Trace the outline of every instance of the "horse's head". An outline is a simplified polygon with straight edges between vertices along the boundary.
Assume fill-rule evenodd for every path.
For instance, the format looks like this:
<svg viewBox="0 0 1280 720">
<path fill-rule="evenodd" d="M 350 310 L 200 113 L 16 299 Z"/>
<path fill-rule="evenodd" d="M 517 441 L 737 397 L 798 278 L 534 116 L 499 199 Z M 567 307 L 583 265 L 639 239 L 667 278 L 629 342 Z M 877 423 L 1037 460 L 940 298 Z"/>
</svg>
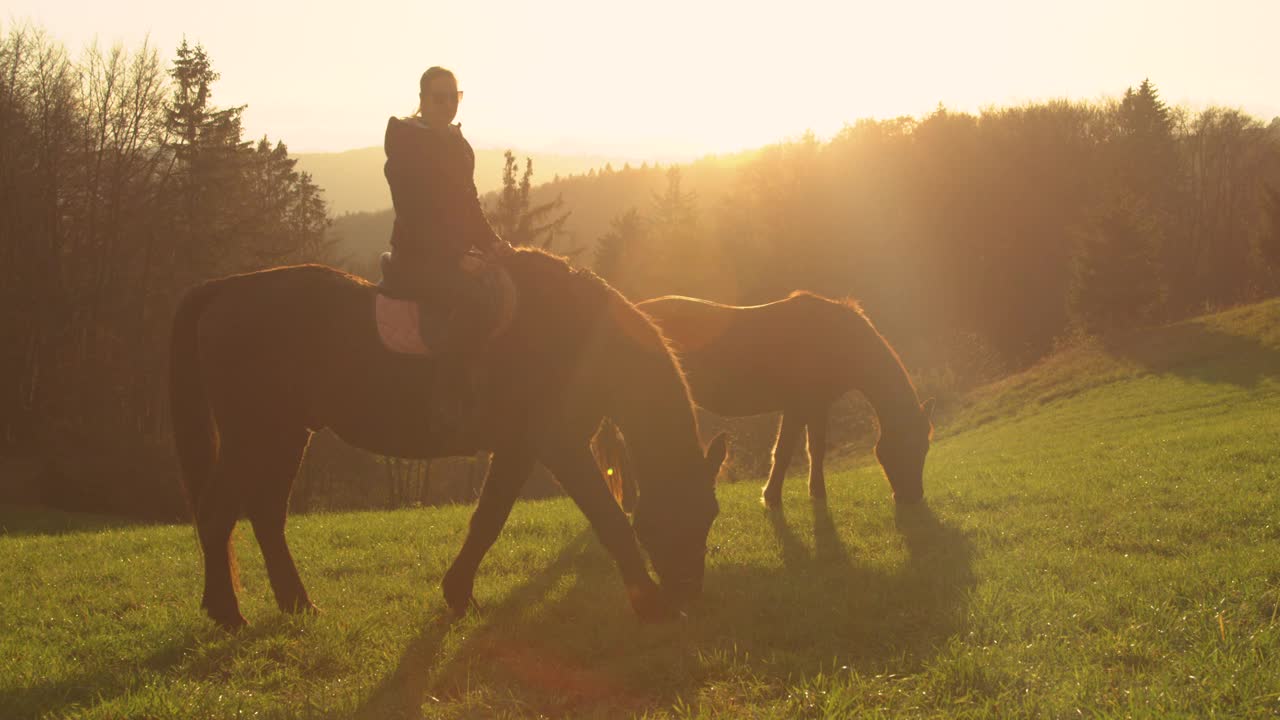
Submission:
<svg viewBox="0 0 1280 720">
<path fill-rule="evenodd" d="M 635 533 L 648 554 L 667 599 L 678 608 L 686 605 L 700 594 L 704 576 L 708 537 L 712 523 L 719 510 L 714 491 L 714 482 L 726 455 L 726 439 L 722 432 L 714 438 L 701 458 L 683 471 L 688 480 L 679 498 L 663 499 L 656 502 L 641 491 L 633 522 Z"/>
<path fill-rule="evenodd" d="M 923 471 L 932 433 L 931 418 L 935 403 L 934 399 L 930 398 L 907 416 L 890 424 L 885 424 L 882 417 L 881 434 L 874 451 L 893 490 L 895 501 L 900 504 L 919 503 L 923 498 Z"/>
</svg>

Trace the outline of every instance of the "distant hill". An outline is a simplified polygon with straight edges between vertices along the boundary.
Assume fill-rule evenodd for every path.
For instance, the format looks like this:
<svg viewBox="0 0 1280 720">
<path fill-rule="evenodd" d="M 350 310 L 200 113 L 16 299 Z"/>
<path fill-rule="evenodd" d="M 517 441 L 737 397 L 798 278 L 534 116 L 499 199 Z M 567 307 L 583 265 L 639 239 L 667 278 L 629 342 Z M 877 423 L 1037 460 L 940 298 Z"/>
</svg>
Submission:
<svg viewBox="0 0 1280 720">
<path fill-rule="evenodd" d="M 391 207 L 391 200 L 383 174 L 384 150 L 377 146 L 333 153 L 296 153 L 299 170 L 310 173 L 315 183 L 323 188 L 332 213 L 337 217 L 346 213 L 380 211 Z M 522 166 L 526 156 L 533 159 L 536 182 L 548 182 L 556 177 L 587 173 L 593 169 L 601 169 L 612 163 L 616 167 L 622 167 L 627 160 L 614 157 L 530 152 L 513 149 Z M 500 188 L 505 149 L 477 149 L 475 178 L 481 195 Z"/>
<path fill-rule="evenodd" d="M 552 249 L 564 252 L 577 247 L 584 250 L 578 261 L 590 266 L 596 241 L 608 231 L 611 220 L 632 208 L 647 212 L 652 206 L 655 195 L 666 190 L 668 170 L 675 165 L 681 169 L 683 190 L 696 194 L 700 213 L 706 215 L 714 211 L 720 200 L 733 187 L 739 165 L 755 155 L 752 151 L 731 155 L 706 157 L 686 164 L 660 165 L 617 163 L 605 160 L 598 168 L 593 167 L 567 172 L 570 157 L 533 155 L 535 183 L 530 200 L 536 205 L 562 198 L 564 210 L 572 212 L 564 227 L 565 235 Z M 374 260 L 387 246 L 393 219 L 389 198 L 381 210 L 353 211 L 336 216 L 332 232 L 338 240 L 338 254 L 343 268 L 376 280 Z M 502 155 L 497 153 L 493 184 L 479 187 L 486 208 L 492 208 L 497 199 L 493 192 L 500 186 Z M 481 156 L 495 151 L 477 151 L 477 184 L 482 178 Z M 377 167 L 378 191 L 386 196 L 380 163 Z M 557 161 L 565 162 L 561 171 L 553 170 Z"/>
</svg>

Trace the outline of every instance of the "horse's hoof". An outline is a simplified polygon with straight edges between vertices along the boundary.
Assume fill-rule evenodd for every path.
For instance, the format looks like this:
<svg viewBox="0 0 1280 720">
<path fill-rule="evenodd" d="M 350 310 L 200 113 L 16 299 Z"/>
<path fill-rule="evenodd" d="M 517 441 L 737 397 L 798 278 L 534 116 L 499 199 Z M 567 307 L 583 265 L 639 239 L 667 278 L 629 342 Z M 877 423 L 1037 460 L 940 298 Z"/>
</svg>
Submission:
<svg viewBox="0 0 1280 720">
<path fill-rule="evenodd" d="M 678 619 L 682 614 L 666 597 L 656 585 L 645 587 L 633 586 L 628 588 L 628 593 L 633 609 L 641 621 L 649 623 L 668 622 Z"/>
<path fill-rule="evenodd" d="M 290 614 L 295 614 L 318 615 L 322 614 L 321 609 L 308 600 L 290 604 L 281 608 L 283 612 Z"/>
<path fill-rule="evenodd" d="M 446 596 L 446 603 L 448 606 L 451 613 L 456 620 L 466 616 L 470 605 L 468 601 L 458 602 L 450 599 Z"/>
<path fill-rule="evenodd" d="M 248 626 L 248 621 L 238 611 L 232 616 L 218 617 L 210 616 L 217 625 L 223 630 L 230 633 L 236 633 Z"/>
<path fill-rule="evenodd" d="M 462 617 L 466 615 L 469 608 L 475 603 L 473 595 L 473 581 L 467 581 L 461 580 L 450 571 L 446 573 L 442 583 L 442 589 L 446 602 L 456 617 Z"/>
</svg>

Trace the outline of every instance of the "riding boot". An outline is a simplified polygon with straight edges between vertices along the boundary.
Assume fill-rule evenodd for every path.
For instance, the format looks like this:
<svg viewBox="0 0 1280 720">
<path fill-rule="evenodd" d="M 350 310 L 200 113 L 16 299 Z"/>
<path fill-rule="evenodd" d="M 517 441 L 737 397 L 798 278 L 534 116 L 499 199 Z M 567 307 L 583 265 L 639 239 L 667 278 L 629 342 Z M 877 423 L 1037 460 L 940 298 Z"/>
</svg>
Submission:
<svg viewBox="0 0 1280 720">
<path fill-rule="evenodd" d="M 419 303 L 419 331 L 423 344 L 431 355 L 439 357 L 451 351 L 454 309 L 439 302 L 423 301 Z"/>
<path fill-rule="evenodd" d="M 433 378 L 431 409 L 428 430 L 432 435 L 451 434 L 463 431 L 477 415 L 478 399 L 480 394 L 481 374 L 472 358 L 466 353 L 456 352 L 439 358 Z"/>
<path fill-rule="evenodd" d="M 459 429 L 470 401 L 470 387 L 462 381 L 464 374 L 462 366 L 465 354 L 458 345 L 459 339 L 453 312 L 422 302 L 420 312 L 420 333 L 424 343 L 436 360 L 431 382 L 432 386 L 428 428 L 431 435 L 452 434 Z"/>
<path fill-rule="evenodd" d="M 431 298 L 425 298 L 420 307 L 420 331 L 425 343 L 437 360 L 433 380 L 429 431 L 433 434 L 450 434 L 459 432 L 475 414 L 481 379 L 478 373 L 484 341 L 485 320 L 479 312 L 483 298 L 475 284 L 465 275 L 457 273 L 439 276 L 434 286 L 436 291 Z"/>
</svg>

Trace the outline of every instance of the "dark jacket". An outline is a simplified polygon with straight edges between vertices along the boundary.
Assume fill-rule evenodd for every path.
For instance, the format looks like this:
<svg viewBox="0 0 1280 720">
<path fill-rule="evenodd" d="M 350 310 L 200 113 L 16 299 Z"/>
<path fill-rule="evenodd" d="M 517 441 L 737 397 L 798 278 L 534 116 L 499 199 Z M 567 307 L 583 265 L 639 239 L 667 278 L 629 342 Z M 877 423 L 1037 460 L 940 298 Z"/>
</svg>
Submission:
<svg viewBox="0 0 1280 720">
<path fill-rule="evenodd" d="M 388 122 L 384 146 L 387 158 L 384 170 L 392 195 L 395 217 L 391 241 L 392 251 L 387 280 L 398 286 L 416 285 L 425 274 L 452 271 L 469 248 L 487 249 L 499 239 L 485 218 L 474 182 L 475 153 L 456 124 L 445 130 L 432 130 L 416 119 L 391 117 Z"/>
</svg>

